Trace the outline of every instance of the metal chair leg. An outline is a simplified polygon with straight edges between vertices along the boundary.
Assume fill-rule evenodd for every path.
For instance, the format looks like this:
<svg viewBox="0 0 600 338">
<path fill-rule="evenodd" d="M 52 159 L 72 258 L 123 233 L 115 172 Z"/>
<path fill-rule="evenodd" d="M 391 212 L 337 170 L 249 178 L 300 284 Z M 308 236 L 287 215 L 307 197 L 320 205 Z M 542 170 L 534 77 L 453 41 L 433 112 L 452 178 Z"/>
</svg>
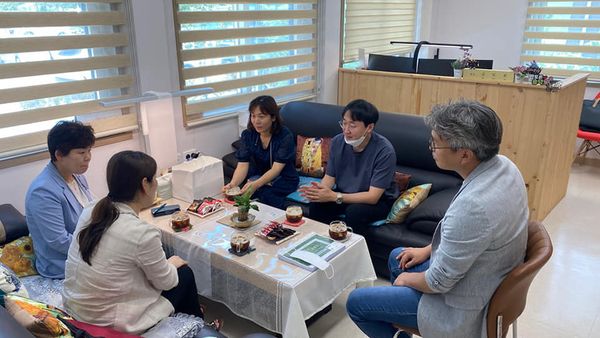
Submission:
<svg viewBox="0 0 600 338">
<path fill-rule="evenodd" d="M 497 317 L 496 324 L 496 338 L 502 338 L 502 325 L 503 317 L 504 316 L 500 315 Z"/>
<path fill-rule="evenodd" d="M 515 320 L 512 324 L 513 329 L 513 333 L 512 338 L 517 338 L 517 321 L 515 318 Z"/>
</svg>

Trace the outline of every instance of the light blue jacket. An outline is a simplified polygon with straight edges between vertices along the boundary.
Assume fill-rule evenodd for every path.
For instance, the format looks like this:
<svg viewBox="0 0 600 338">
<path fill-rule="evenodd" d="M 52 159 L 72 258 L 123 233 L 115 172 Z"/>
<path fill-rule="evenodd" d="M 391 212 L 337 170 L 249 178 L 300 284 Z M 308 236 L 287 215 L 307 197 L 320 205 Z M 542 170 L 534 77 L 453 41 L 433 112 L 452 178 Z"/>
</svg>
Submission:
<svg viewBox="0 0 600 338">
<path fill-rule="evenodd" d="M 83 208 L 69 187 L 52 162 L 50 162 L 45 168 L 34 180 L 30 186 L 26 196 L 25 204 L 27 225 L 32 238 L 36 260 L 36 268 L 39 274 L 45 277 L 63 279 L 65 274 L 65 263 L 72 236 Z M 92 199 L 88 184 L 83 175 L 73 175 L 89 201 Z"/>
<path fill-rule="evenodd" d="M 422 295 L 418 308 L 418 328 L 423 337 L 447 338 L 480 337 L 487 337 L 485 319 L 488 303 L 492 295 L 505 276 L 524 259 L 527 242 L 528 202 L 525 184 L 517 167 L 506 157 L 498 155 L 488 161 L 480 163 L 465 180 L 436 229 L 432 241 L 432 251 L 429 269 L 425 273 L 427 284 L 435 293 Z"/>
</svg>

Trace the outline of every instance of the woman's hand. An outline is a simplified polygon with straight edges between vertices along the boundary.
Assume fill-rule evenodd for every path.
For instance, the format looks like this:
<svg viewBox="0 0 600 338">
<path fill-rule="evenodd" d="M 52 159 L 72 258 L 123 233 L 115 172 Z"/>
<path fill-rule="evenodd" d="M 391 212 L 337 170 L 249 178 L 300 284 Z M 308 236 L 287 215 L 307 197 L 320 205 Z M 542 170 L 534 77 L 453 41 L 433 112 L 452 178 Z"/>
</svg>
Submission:
<svg viewBox="0 0 600 338">
<path fill-rule="evenodd" d="M 187 261 L 184 260 L 180 257 L 175 255 L 170 257 L 166 260 L 177 268 L 179 268 L 185 265 L 187 265 Z"/>
<path fill-rule="evenodd" d="M 240 193 L 243 194 L 249 189 L 251 188 L 252 190 L 252 192 L 254 192 L 258 189 L 257 184 L 253 181 L 248 180 L 246 184 L 242 187 Z"/>
<path fill-rule="evenodd" d="M 430 257 L 430 252 L 429 247 L 415 248 L 410 247 L 404 249 L 396 258 L 399 262 L 400 268 L 404 270 L 408 269 L 426 261 Z"/>
<path fill-rule="evenodd" d="M 222 188 L 222 192 L 224 193 L 228 190 L 234 187 L 233 186 L 231 183 L 229 183 L 225 185 Z"/>
</svg>

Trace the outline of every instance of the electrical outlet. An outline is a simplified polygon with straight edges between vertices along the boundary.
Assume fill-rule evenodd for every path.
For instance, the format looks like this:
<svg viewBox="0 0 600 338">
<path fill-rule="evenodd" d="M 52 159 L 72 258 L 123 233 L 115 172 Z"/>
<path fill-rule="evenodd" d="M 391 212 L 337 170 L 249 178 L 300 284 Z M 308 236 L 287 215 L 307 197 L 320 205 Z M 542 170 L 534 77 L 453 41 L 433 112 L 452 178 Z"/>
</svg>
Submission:
<svg viewBox="0 0 600 338">
<path fill-rule="evenodd" d="M 181 161 L 187 161 L 192 159 L 192 154 L 197 152 L 197 150 L 195 149 L 189 149 L 187 150 L 182 152 L 181 155 Z"/>
</svg>

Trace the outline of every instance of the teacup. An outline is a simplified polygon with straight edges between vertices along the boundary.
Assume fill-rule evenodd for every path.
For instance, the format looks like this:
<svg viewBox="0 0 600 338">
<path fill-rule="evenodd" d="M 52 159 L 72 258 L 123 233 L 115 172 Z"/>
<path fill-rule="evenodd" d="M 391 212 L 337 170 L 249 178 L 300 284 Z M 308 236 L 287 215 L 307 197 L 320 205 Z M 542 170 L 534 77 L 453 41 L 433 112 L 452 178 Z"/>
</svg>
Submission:
<svg viewBox="0 0 600 338">
<path fill-rule="evenodd" d="M 226 199 L 230 201 L 234 201 L 235 197 L 240 195 L 241 193 L 241 189 L 238 187 L 233 187 L 231 188 L 226 190 L 224 194 L 225 194 Z"/>
<path fill-rule="evenodd" d="M 241 233 L 237 233 L 233 234 L 230 240 L 230 245 L 232 250 L 238 253 L 245 252 L 249 249 L 250 243 L 250 241 L 247 236 Z"/>
<path fill-rule="evenodd" d="M 178 212 L 177 212 L 171 216 L 171 225 L 173 230 L 177 232 L 182 231 L 186 231 L 190 229 L 191 227 L 190 219 L 189 215 L 181 211 L 180 211 Z"/>
<path fill-rule="evenodd" d="M 329 229 L 329 234 L 332 239 L 337 240 L 343 240 L 348 236 L 348 232 L 353 232 L 352 228 L 347 226 L 345 222 L 337 220 L 330 222 Z"/>
<path fill-rule="evenodd" d="M 297 205 L 291 205 L 286 208 L 286 218 L 289 223 L 297 223 L 301 221 L 303 216 L 303 212 L 301 207 Z"/>
</svg>

